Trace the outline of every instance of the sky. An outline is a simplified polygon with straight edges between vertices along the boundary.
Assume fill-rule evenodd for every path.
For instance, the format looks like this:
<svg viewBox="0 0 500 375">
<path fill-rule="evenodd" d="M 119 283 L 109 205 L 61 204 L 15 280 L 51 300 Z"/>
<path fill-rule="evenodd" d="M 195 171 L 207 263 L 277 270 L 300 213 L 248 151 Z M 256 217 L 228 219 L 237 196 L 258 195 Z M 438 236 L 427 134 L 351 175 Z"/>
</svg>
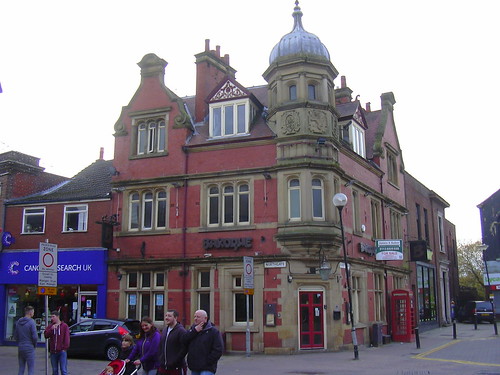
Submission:
<svg viewBox="0 0 500 375">
<path fill-rule="evenodd" d="M 80 0 L 25 1 L 1 1 L 0 8 L 0 81 L 3 91 L 0 95 L 0 153 L 12 150 L 38 157 L 46 172 L 71 177 L 96 160 L 103 146 L 105 160 L 113 159 L 114 127 L 122 108 L 128 104 L 140 83 L 140 68 L 136 65 L 146 53 L 154 53 L 168 62 L 164 83 L 180 97 L 195 93 L 195 54 L 204 51 L 205 39 L 210 39 L 210 47 L 220 46 L 222 55 L 229 54 L 231 66 L 237 70 L 236 79 L 246 87 L 266 84 L 262 76 L 268 66 L 270 52 L 283 36 L 292 30 L 294 0 L 184 0 L 180 1 Z M 481 240 L 479 210 L 477 206 L 500 188 L 500 175 L 498 171 L 499 127 L 495 109 L 500 102 L 500 56 L 498 52 L 500 0 L 465 1 L 461 0 L 300 0 L 303 25 L 307 31 L 317 35 L 330 52 L 332 63 L 340 73 L 334 84 L 340 86 L 340 76 L 346 76 L 347 84 L 362 103 L 370 102 L 372 110 L 380 110 L 380 94 L 393 91 L 396 99 L 394 114 L 406 171 L 451 204 L 445 211 L 446 218 L 456 225 L 458 242 L 471 242 Z"/>
</svg>

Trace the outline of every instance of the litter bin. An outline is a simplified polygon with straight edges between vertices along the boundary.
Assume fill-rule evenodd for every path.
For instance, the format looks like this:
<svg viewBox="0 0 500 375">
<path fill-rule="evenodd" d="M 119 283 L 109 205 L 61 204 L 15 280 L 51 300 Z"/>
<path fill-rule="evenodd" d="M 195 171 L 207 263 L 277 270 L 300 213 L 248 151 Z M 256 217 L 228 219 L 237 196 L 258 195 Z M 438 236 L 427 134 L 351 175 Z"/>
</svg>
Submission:
<svg viewBox="0 0 500 375">
<path fill-rule="evenodd" d="M 379 323 L 375 323 L 372 327 L 372 338 L 371 342 L 372 346 L 377 347 L 382 345 L 383 343 L 383 335 L 382 331 L 383 325 Z"/>
</svg>

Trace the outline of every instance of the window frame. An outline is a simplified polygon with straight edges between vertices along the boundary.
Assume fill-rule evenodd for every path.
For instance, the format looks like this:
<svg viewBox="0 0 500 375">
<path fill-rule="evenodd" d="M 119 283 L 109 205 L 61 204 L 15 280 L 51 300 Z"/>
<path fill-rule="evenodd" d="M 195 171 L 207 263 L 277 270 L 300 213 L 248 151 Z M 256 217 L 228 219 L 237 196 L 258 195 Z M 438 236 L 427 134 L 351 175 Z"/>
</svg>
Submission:
<svg viewBox="0 0 500 375">
<path fill-rule="evenodd" d="M 215 102 L 209 104 L 209 138 L 223 138 L 248 135 L 250 130 L 250 125 L 255 115 L 256 110 L 249 98 L 240 98 L 232 100 Z M 228 113 L 230 107 L 231 109 L 232 131 L 228 131 Z M 243 118 L 240 118 L 240 108 L 244 108 Z M 220 115 L 216 116 L 215 113 L 220 111 Z M 217 124 L 221 126 L 217 128 L 217 132 L 215 127 Z"/>
<path fill-rule="evenodd" d="M 166 290 L 168 290 L 167 282 L 167 278 L 163 272 L 147 271 L 142 272 L 138 271 L 127 272 L 126 278 L 127 282 L 125 292 L 126 318 L 140 320 L 142 316 L 149 316 L 157 323 L 163 322 L 166 309 Z M 164 275 L 164 281 L 162 286 L 157 285 L 157 278 L 158 274 Z M 131 285 L 131 281 L 132 275 L 136 282 Z M 148 305 L 148 313 L 143 309 Z M 162 301 L 162 305 L 157 303 Z M 135 306 L 132 310 L 131 306 Z M 145 283 L 145 280 L 150 282 Z"/>
<path fill-rule="evenodd" d="M 136 134 L 135 155 L 139 156 L 143 156 L 166 153 L 167 143 L 167 116 L 148 116 L 146 117 L 138 118 L 134 120 L 135 130 Z"/>
<path fill-rule="evenodd" d="M 372 239 L 380 239 L 382 235 L 381 222 L 381 204 L 378 200 L 371 199 L 370 205 L 371 211 L 371 215 L 372 235 Z"/>
<path fill-rule="evenodd" d="M 133 190 L 128 193 L 128 232 L 147 232 L 162 231 L 168 229 L 169 219 L 169 193 L 167 187 L 162 187 L 160 188 L 156 188 L 140 190 Z M 159 221 L 160 215 L 164 220 L 164 226 L 159 226 Z M 160 197 L 163 192 L 164 196 Z"/>
<path fill-rule="evenodd" d="M 379 273 L 373 273 L 374 281 L 374 317 L 375 321 L 384 321 L 385 313 L 384 285 L 384 275 Z"/>
<path fill-rule="evenodd" d="M 252 195 L 250 181 L 243 180 L 235 182 L 221 182 L 208 184 L 205 189 L 206 199 L 206 213 L 205 218 L 207 227 L 214 228 L 245 226 L 250 225 L 251 221 L 252 207 Z M 243 220 L 243 214 L 245 211 L 247 220 Z M 229 205 L 230 212 L 227 210 Z M 242 189 L 246 186 L 246 190 Z"/>
<path fill-rule="evenodd" d="M 239 326 L 246 325 L 246 303 L 247 299 L 243 287 L 243 275 L 232 275 L 232 308 L 233 312 L 232 317 L 232 322 L 233 326 Z M 254 326 L 255 310 L 255 306 L 254 302 L 253 295 L 249 295 L 248 299 L 250 307 L 249 310 L 249 325 Z M 245 316 L 243 320 L 237 320 L 239 315 L 238 313 L 242 308 Z M 244 306 L 238 306 L 241 302 Z M 241 300 L 241 296 L 244 296 L 243 300 Z"/>
<path fill-rule="evenodd" d="M 63 233 L 86 232 L 88 227 L 88 208 L 89 210 L 88 204 L 72 204 L 70 205 L 65 205 L 63 212 Z M 68 215 L 73 214 L 78 214 L 78 225 L 80 228 L 80 219 L 81 215 L 83 218 L 82 222 L 83 222 L 83 229 L 68 229 Z M 68 208 L 81 208 L 85 208 L 82 210 L 72 211 L 68 212 Z"/>
<path fill-rule="evenodd" d="M 325 221 L 325 200 L 324 196 L 325 192 L 325 185 L 323 179 L 318 177 L 313 177 L 311 181 L 311 190 L 312 192 L 311 197 L 312 213 L 312 217 L 314 221 Z M 321 216 L 315 216 L 315 207 L 317 204 L 320 206 L 321 212 Z M 315 181 L 319 181 L 320 185 L 315 185 Z M 319 193 L 314 193 L 319 189 Z M 315 200 L 320 199 L 319 203 Z M 319 194 L 319 196 L 316 195 Z"/>
<path fill-rule="evenodd" d="M 300 221 L 302 216 L 301 203 L 301 186 L 300 179 L 295 176 L 289 178 L 287 182 L 288 214 L 288 221 Z M 291 186 L 294 181 L 298 181 L 298 185 L 294 186 Z M 298 215 L 292 216 L 292 213 L 294 213 L 298 211 Z"/>
<path fill-rule="evenodd" d="M 38 206 L 34 207 L 25 207 L 23 210 L 22 233 L 23 234 L 41 234 L 45 233 L 46 215 L 46 207 L 44 206 Z M 36 216 L 41 216 L 42 218 L 42 226 L 41 230 L 37 231 L 28 231 L 27 228 L 28 225 L 32 225 L 27 222 L 29 217 L 33 217 Z M 42 210 L 42 212 L 36 212 L 30 213 L 26 212 L 29 210 Z"/>
<path fill-rule="evenodd" d="M 398 174 L 397 159 L 397 155 L 391 151 L 389 149 L 387 152 L 387 169 L 388 181 L 393 184 L 397 186 L 398 184 Z"/>
</svg>

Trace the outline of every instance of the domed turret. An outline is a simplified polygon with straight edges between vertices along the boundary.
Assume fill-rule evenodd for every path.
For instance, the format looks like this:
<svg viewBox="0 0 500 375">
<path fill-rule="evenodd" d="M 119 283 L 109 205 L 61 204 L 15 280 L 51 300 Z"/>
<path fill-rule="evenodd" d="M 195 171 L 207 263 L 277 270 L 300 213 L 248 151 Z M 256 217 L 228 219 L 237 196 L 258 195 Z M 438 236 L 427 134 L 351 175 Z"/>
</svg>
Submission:
<svg viewBox="0 0 500 375">
<path fill-rule="evenodd" d="M 298 4 L 300 3 L 297 1 L 292 15 L 294 18 L 294 26 L 292 31 L 281 38 L 280 42 L 274 47 L 270 55 L 269 61 L 270 65 L 277 60 L 287 57 L 305 55 L 309 55 L 325 59 L 329 61 L 330 59 L 330 55 L 327 49 L 317 36 L 304 30 L 301 19 L 303 14 Z"/>
</svg>

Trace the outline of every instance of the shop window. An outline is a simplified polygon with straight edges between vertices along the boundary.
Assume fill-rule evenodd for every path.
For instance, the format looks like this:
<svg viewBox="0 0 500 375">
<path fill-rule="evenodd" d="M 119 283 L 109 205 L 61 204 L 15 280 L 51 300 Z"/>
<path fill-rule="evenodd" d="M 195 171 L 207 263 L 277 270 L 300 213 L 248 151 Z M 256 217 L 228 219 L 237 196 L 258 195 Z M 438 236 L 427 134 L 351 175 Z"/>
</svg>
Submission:
<svg viewBox="0 0 500 375">
<path fill-rule="evenodd" d="M 144 231 L 161 230 L 167 228 L 167 192 L 163 188 L 155 191 L 148 190 L 137 192 L 132 192 L 129 196 L 129 231 Z"/>
<path fill-rule="evenodd" d="M 352 283 L 352 301 L 353 307 L 352 305 L 354 324 L 356 324 L 361 321 L 360 320 L 360 313 L 362 300 L 361 297 L 362 292 L 361 283 L 361 278 L 359 277 L 353 276 L 351 277 Z"/>
<path fill-rule="evenodd" d="M 384 304 L 383 287 L 383 283 L 384 279 L 382 274 L 374 274 L 374 306 L 375 312 L 374 317 L 375 321 L 384 321 Z"/>
<path fill-rule="evenodd" d="M 435 321 L 437 319 L 436 300 L 435 275 L 435 270 L 429 267 L 417 265 L 417 286 L 418 300 L 419 318 L 421 322 Z"/>
<path fill-rule="evenodd" d="M 300 187 L 300 183 L 299 179 L 294 178 L 289 180 L 288 185 L 288 212 L 289 220 L 296 221 L 300 220 L 301 216 L 301 208 Z"/>
<path fill-rule="evenodd" d="M 248 183 L 232 183 L 230 184 L 225 183 L 221 184 L 208 186 L 207 197 L 207 220 L 208 226 L 214 227 L 221 226 L 248 225 L 250 222 L 250 191 Z"/>
<path fill-rule="evenodd" d="M 86 204 L 84 205 L 68 205 L 64 207 L 64 217 L 63 232 L 85 231 L 87 230 L 88 212 L 88 205 Z"/>
<path fill-rule="evenodd" d="M 313 210 L 312 214 L 314 220 L 325 220 L 324 211 L 324 191 L 323 180 L 316 178 L 312 180 L 312 210 Z"/>
<path fill-rule="evenodd" d="M 198 273 L 197 287 L 198 303 L 198 308 L 206 311 L 209 316 L 210 314 L 211 290 L 210 275 L 210 270 L 199 270 Z"/>
<path fill-rule="evenodd" d="M 233 325 L 240 325 L 247 322 L 247 295 L 243 292 L 242 276 L 233 276 L 233 309 L 234 313 L 233 318 Z M 248 295 L 249 311 L 249 320 L 250 324 L 253 324 L 253 295 Z"/>
<path fill-rule="evenodd" d="M 22 232 L 23 234 L 34 233 L 44 233 L 45 219 L 45 215 L 46 211 L 45 207 L 35 207 L 31 208 L 25 208 L 23 214 L 23 227 Z"/>
<path fill-rule="evenodd" d="M 164 152 L 166 145 L 166 121 L 162 118 L 151 119 L 142 119 L 137 122 L 137 155 L 144 155 Z"/>
</svg>

